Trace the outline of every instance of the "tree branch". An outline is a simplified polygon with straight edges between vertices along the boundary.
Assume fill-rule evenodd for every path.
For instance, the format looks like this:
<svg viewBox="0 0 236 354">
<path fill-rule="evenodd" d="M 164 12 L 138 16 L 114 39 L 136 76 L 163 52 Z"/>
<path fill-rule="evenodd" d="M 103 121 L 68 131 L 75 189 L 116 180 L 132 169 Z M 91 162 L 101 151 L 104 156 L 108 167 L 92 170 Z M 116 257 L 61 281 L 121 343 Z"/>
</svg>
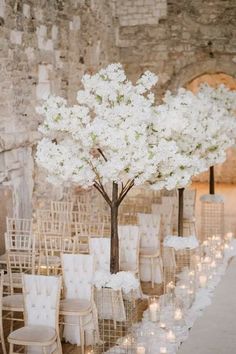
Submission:
<svg viewBox="0 0 236 354">
<path fill-rule="evenodd" d="M 96 181 L 94 183 L 94 187 L 98 190 L 103 197 L 105 199 L 109 206 L 111 206 L 111 201 L 108 195 L 102 185 L 100 184 Z"/>
<path fill-rule="evenodd" d="M 102 156 L 106 162 L 108 161 L 106 157 L 103 153 L 101 149 L 99 148 L 97 149 L 98 151 Z"/>
<path fill-rule="evenodd" d="M 133 180 L 131 181 L 130 181 L 129 185 L 126 187 L 120 195 L 118 200 L 118 204 L 119 206 L 129 191 L 134 185 L 134 180 Z"/>
</svg>

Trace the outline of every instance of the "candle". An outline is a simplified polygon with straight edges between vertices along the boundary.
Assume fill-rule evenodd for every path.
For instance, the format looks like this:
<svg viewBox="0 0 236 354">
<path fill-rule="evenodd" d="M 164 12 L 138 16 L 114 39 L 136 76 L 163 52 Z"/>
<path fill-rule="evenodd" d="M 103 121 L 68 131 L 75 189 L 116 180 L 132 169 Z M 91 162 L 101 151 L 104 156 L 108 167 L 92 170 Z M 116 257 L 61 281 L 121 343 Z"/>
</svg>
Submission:
<svg viewBox="0 0 236 354">
<path fill-rule="evenodd" d="M 206 256 L 203 261 L 204 263 L 209 264 L 211 262 L 211 258 L 208 256 Z"/>
<path fill-rule="evenodd" d="M 167 293 L 168 294 L 174 293 L 175 285 L 173 281 L 172 281 L 168 283 L 166 287 Z"/>
<path fill-rule="evenodd" d="M 159 324 L 160 328 L 165 329 L 166 328 L 166 324 L 164 322 L 160 322 Z"/>
<path fill-rule="evenodd" d="M 170 329 L 166 336 L 167 340 L 171 343 L 174 343 L 176 339 L 176 337 L 173 331 L 171 330 Z"/>
<path fill-rule="evenodd" d="M 160 347 L 160 354 L 167 354 L 167 348 L 165 347 Z"/>
<path fill-rule="evenodd" d="M 159 313 L 160 307 L 158 302 L 154 302 L 150 304 L 149 307 L 150 316 L 150 320 L 154 322 L 158 321 L 159 317 Z"/>
<path fill-rule="evenodd" d="M 180 308 L 177 308 L 175 311 L 174 315 L 174 319 L 178 321 L 179 320 L 181 320 L 183 316 L 182 312 Z"/>
<path fill-rule="evenodd" d="M 198 271 L 202 271 L 202 265 L 199 261 L 199 263 L 197 263 L 197 267 Z"/>
<path fill-rule="evenodd" d="M 226 238 L 229 240 L 231 240 L 233 236 L 233 233 L 232 232 L 228 232 L 226 235 Z"/>
<path fill-rule="evenodd" d="M 216 266 L 216 262 L 213 260 L 210 265 L 212 267 L 210 268 L 215 268 Z"/>
<path fill-rule="evenodd" d="M 199 278 L 199 283 L 201 288 L 205 288 L 207 283 L 207 276 L 205 275 L 200 275 Z"/>
<path fill-rule="evenodd" d="M 221 251 L 217 251 L 219 252 L 216 252 L 215 258 L 219 260 L 220 259 L 222 259 L 222 255 Z"/>
<path fill-rule="evenodd" d="M 145 354 L 145 347 L 141 345 L 138 345 L 137 348 L 136 354 Z"/>
</svg>

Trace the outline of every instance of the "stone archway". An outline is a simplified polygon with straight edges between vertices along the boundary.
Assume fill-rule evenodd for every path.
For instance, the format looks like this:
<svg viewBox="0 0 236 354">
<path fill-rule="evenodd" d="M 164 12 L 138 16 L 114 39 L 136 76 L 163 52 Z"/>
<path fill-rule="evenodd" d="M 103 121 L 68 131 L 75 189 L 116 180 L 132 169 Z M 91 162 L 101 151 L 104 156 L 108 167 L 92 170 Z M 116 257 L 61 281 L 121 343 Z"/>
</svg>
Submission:
<svg viewBox="0 0 236 354">
<path fill-rule="evenodd" d="M 176 90 L 180 87 L 185 87 L 191 82 L 198 78 L 198 79 L 202 76 L 207 75 L 224 74 L 236 79 L 236 56 L 230 55 L 221 55 L 216 58 L 204 60 L 190 64 L 184 67 L 173 75 L 168 85 L 168 89 L 172 90 Z"/>
<path fill-rule="evenodd" d="M 191 91 L 196 92 L 201 84 L 207 83 L 211 86 L 216 87 L 223 84 L 232 90 L 236 90 L 236 76 L 234 77 L 230 75 L 223 72 L 210 74 L 209 73 L 201 75 L 195 78 L 186 84 L 185 87 Z M 236 145 L 228 149 L 227 153 L 227 157 L 226 161 L 222 164 L 217 165 L 215 168 L 215 178 L 216 182 L 221 183 L 236 183 Z M 204 182 L 208 181 L 208 173 L 203 173 L 194 178 L 194 181 Z"/>
</svg>

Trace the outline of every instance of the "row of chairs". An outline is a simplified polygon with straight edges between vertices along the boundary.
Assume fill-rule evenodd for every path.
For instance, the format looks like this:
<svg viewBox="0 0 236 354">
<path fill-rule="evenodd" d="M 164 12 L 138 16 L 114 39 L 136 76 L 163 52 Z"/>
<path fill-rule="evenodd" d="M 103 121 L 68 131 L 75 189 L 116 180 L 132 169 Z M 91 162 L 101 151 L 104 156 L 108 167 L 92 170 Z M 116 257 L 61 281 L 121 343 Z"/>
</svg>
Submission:
<svg viewBox="0 0 236 354">
<path fill-rule="evenodd" d="M 62 322 L 68 332 L 68 327 L 76 323 L 79 333 L 79 343 L 81 346 L 82 353 L 84 353 L 84 338 L 85 326 L 90 322 L 95 331 L 98 339 L 99 338 L 98 323 L 96 308 L 94 301 L 92 280 L 94 275 L 94 256 L 90 255 L 81 255 L 61 254 L 63 286 L 62 288 L 60 277 L 56 276 L 45 276 L 21 273 L 19 268 L 18 276 L 22 277 L 21 287 L 23 287 L 23 293 L 11 294 L 0 298 L 0 311 L 10 311 L 11 317 L 4 316 L 4 319 L 19 320 L 12 315 L 16 312 L 24 312 L 25 326 L 11 333 L 8 338 L 10 345 L 10 354 L 14 353 L 13 344 L 29 346 L 39 346 L 44 347 L 43 353 L 46 353 L 46 347 L 51 346 L 55 341 L 59 353 L 61 353 L 58 325 L 58 315 L 60 314 L 63 318 Z M 1 320 L 1 337 L 3 352 L 6 353 L 3 331 Z M 1 276 L 1 292 L 4 285 L 4 275 L 2 271 Z M 9 303 L 14 304 L 14 307 L 9 307 Z M 77 323 L 72 319 L 78 319 Z M 63 295 L 59 296 L 62 290 Z"/>
</svg>

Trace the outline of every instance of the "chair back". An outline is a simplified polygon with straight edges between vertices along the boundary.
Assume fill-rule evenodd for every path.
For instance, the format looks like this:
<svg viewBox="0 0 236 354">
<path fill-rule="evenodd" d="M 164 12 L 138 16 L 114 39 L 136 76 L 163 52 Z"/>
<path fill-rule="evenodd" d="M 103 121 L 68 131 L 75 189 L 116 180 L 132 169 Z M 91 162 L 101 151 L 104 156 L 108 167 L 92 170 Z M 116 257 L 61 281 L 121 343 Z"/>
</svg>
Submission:
<svg viewBox="0 0 236 354">
<path fill-rule="evenodd" d="M 32 233 L 33 221 L 32 219 L 23 219 L 11 218 L 7 217 L 6 219 L 7 233 L 10 234 L 30 234 Z"/>
<path fill-rule="evenodd" d="M 59 304 L 61 287 L 61 278 L 54 276 L 32 275 L 23 274 L 23 287 L 25 315 L 25 325 L 41 325 L 45 326 L 46 325 L 53 328 L 58 329 Z"/>
<path fill-rule="evenodd" d="M 195 217 L 196 198 L 196 189 L 185 189 L 184 192 L 184 218 L 189 219 L 191 219 Z"/>
<path fill-rule="evenodd" d="M 35 256 L 34 252 L 18 252 L 8 251 L 6 252 L 7 258 L 7 274 L 9 278 L 8 280 L 11 294 L 13 294 L 15 288 L 21 288 L 22 286 L 22 274 L 26 273 L 30 274 L 34 274 L 35 272 Z"/>
<path fill-rule="evenodd" d="M 90 254 L 94 256 L 95 268 L 96 272 L 98 270 L 108 271 L 109 273 L 110 269 L 110 238 L 95 238 L 95 237 L 89 239 L 89 248 Z"/>
<path fill-rule="evenodd" d="M 161 241 L 163 241 L 166 236 L 169 235 L 173 234 L 173 206 L 169 203 L 165 203 L 167 204 L 160 204 L 159 210 L 161 217 L 161 230 L 160 228 Z"/>
<path fill-rule="evenodd" d="M 92 255 L 76 254 L 62 254 L 61 257 L 63 278 L 65 297 L 69 299 L 74 299 L 72 298 L 80 299 L 84 299 L 91 300 L 92 294 L 92 281 L 94 273 L 94 258 Z"/>
<path fill-rule="evenodd" d="M 127 269 L 127 270 L 138 269 L 139 265 L 139 227 L 134 225 L 119 225 L 118 228 L 119 241 L 120 257 L 120 267 L 124 270 L 123 268 L 124 264 Z"/>
<path fill-rule="evenodd" d="M 37 222 L 38 231 L 39 235 L 43 234 L 44 233 L 61 235 L 68 235 L 70 232 L 70 227 L 68 223 L 67 223 L 56 221 L 52 219 L 44 220 L 46 219 L 42 220 L 38 219 Z"/>
<path fill-rule="evenodd" d="M 0 320 L 2 324 L 2 304 L 3 292 L 3 288 L 4 274 L 4 270 L 0 270 Z M 1 329 L 1 324 L 0 327 Z"/>
<path fill-rule="evenodd" d="M 37 222 L 40 221 L 45 220 L 43 221 L 49 220 L 47 221 L 52 221 L 52 214 L 50 209 L 36 209 L 36 216 Z"/>
<path fill-rule="evenodd" d="M 87 200 L 83 202 L 81 200 L 77 200 L 77 204 L 78 212 L 84 214 L 90 214 L 91 208 L 91 201 L 89 200 Z"/>
<path fill-rule="evenodd" d="M 51 211 L 53 219 L 57 220 L 63 223 L 67 223 L 71 221 L 72 221 L 73 202 L 68 202 L 64 201 L 64 202 L 55 201 L 51 201 Z"/>
<path fill-rule="evenodd" d="M 160 214 L 153 214 L 139 213 L 137 214 L 138 218 L 138 225 L 140 226 L 149 227 L 147 226 L 156 227 L 158 230 L 160 226 Z"/>
<path fill-rule="evenodd" d="M 23 232 L 16 233 L 8 232 L 8 231 L 4 234 L 5 240 L 5 247 L 7 251 L 20 251 L 27 252 L 33 251 L 31 250 L 35 248 L 35 234 L 27 232 L 23 233 Z"/>
<path fill-rule="evenodd" d="M 143 248 L 151 248 L 155 250 L 160 249 L 160 225 L 161 219 L 160 215 L 146 214 L 138 214 L 139 225 L 140 237 L 140 247 Z"/>
</svg>

